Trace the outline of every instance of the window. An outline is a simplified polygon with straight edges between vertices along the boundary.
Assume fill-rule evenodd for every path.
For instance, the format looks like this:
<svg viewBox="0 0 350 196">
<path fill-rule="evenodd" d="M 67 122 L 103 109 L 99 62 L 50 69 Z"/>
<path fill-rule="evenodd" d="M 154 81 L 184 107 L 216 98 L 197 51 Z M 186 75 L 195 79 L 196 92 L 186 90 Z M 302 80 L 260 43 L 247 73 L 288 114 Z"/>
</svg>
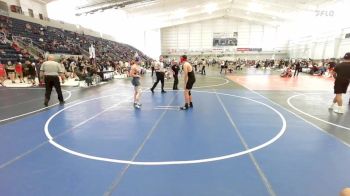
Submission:
<svg viewBox="0 0 350 196">
<path fill-rule="evenodd" d="M 40 12 L 39 14 L 39 18 L 42 20 L 43 20 L 43 16 Z"/>
<path fill-rule="evenodd" d="M 29 15 L 29 16 L 34 18 L 34 14 L 32 9 L 28 9 Z"/>
<path fill-rule="evenodd" d="M 15 5 L 11 5 L 10 8 L 11 11 L 15 13 L 23 14 L 21 7 Z"/>
<path fill-rule="evenodd" d="M 8 16 L 8 10 L 9 12 L 8 8 L 8 4 L 6 2 L 0 1 L 0 14 L 3 15 Z"/>
</svg>

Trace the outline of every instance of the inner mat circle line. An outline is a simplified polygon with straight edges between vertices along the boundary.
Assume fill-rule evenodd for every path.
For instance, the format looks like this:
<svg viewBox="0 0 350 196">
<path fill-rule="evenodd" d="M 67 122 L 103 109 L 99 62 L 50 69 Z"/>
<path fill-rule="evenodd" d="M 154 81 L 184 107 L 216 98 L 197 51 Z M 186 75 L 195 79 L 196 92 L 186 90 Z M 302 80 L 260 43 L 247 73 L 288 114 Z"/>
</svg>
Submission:
<svg viewBox="0 0 350 196">
<path fill-rule="evenodd" d="M 225 82 L 218 84 L 208 85 L 202 86 L 198 86 L 194 85 L 193 89 L 209 88 L 213 87 L 222 86 L 227 84 L 231 81 L 225 78 L 217 77 L 211 77 L 209 78 L 221 79 L 219 80 L 224 80 Z M 119 84 L 118 85 L 126 86 L 130 86 L 132 85 L 123 84 Z M 172 90 L 172 88 L 168 87 L 170 88 L 163 88 L 167 90 Z M 168 82 L 169 84 L 173 82 Z M 143 86 L 142 84 L 141 82 L 141 86 Z M 165 83 L 167 83 L 166 81 Z"/>
<path fill-rule="evenodd" d="M 220 84 L 213 85 L 199 86 L 198 87 L 194 86 L 193 89 L 207 88 L 220 86 L 225 85 L 229 83 L 229 80 L 225 78 L 219 78 L 218 76 L 218 80 L 219 79 L 225 80 L 225 82 Z"/>
<path fill-rule="evenodd" d="M 275 142 L 285 133 L 287 126 L 286 120 L 284 116 L 277 110 L 271 106 L 262 102 L 246 97 L 235 95 L 215 92 L 205 91 L 199 91 L 191 90 L 194 92 L 216 94 L 244 99 L 260 104 L 270 109 L 276 113 L 280 118 L 282 122 L 282 128 L 275 137 L 264 143 L 255 147 L 236 153 L 229 154 L 227 155 L 209 158 L 203 159 L 190 160 L 178 161 L 159 161 L 155 162 L 137 161 L 123 160 L 108 158 L 100 157 L 82 153 L 69 149 L 56 142 L 51 135 L 48 127 L 52 119 L 60 113 L 67 109 L 86 102 L 112 96 L 115 95 L 108 95 L 87 100 L 80 102 L 74 104 L 64 108 L 52 115 L 46 122 L 44 128 L 45 134 L 48 139 L 50 144 L 63 151 L 71 154 L 77 156 L 93 160 L 115 163 L 135 165 L 151 166 L 170 165 L 178 165 L 195 164 L 211 162 L 223 160 L 232 158 L 240 156 L 259 150 L 268 146 Z"/>
<path fill-rule="evenodd" d="M 265 174 L 262 170 L 256 159 L 253 154 L 254 153 L 248 153 L 248 155 L 253 163 L 267 190 L 271 196 L 276 196 L 276 194 L 272 187 L 272 186 Z M 235 131 L 239 138 L 241 142 L 245 149 L 249 149 L 249 147 L 242 134 L 241 133 L 241 132 L 232 118 L 230 114 L 227 109 L 219 95 L 217 93 L 216 96 L 226 115 Z"/>
<path fill-rule="evenodd" d="M 54 139 L 49 132 L 48 129 L 49 122 L 56 116 L 60 113 L 68 109 L 80 104 L 91 101 L 104 98 L 108 97 L 112 97 L 116 95 L 119 95 L 117 94 L 110 94 L 112 95 L 107 95 L 95 98 L 93 98 L 86 100 L 75 103 L 64 108 L 60 110 L 54 114 L 46 121 L 44 129 L 45 129 L 45 135 L 49 138 L 47 139 L 52 140 Z M 124 102 L 128 100 L 130 98 L 128 98 L 123 101 L 120 102 Z M 86 123 L 85 120 L 84 122 Z M 81 124 L 80 122 L 79 124 Z"/>
<path fill-rule="evenodd" d="M 207 85 L 203 86 L 199 86 L 195 85 L 192 89 L 210 88 L 213 87 L 222 86 L 226 84 L 230 83 L 230 80 L 226 79 L 227 78 L 214 77 L 210 77 L 208 78 L 213 78 L 218 79 L 226 81 L 224 82 L 219 84 Z M 129 87 L 132 85 L 125 83 L 120 83 L 122 84 L 118 84 L 118 86 Z M 169 88 L 171 87 L 167 88 L 163 88 L 166 90 L 173 90 L 173 88 Z M 164 82 L 168 84 L 174 83 L 172 82 Z M 145 84 L 141 83 L 141 86 L 145 86 Z M 154 83 L 153 81 L 152 84 L 146 84 L 149 85 L 153 85 Z M 150 87 L 146 88 L 146 89 L 150 89 L 148 88 Z"/>
<path fill-rule="evenodd" d="M 294 95 L 288 98 L 287 101 L 288 105 L 295 110 L 307 116 L 317 120 L 325 123 L 331 125 L 348 130 L 350 131 L 350 128 L 348 127 L 347 127 L 337 124 L 324 120 L 310 114 L 305 112 L 294 106 L 291 102 L 291 100 L 297 97 L 302 96 L 307 96 L 307 94 L 296 94 L 298 95 Z M 321 93 L 309 93 L 312 94 L 323 94 Z"/>
<path fill-rule="evenodd" d="M 0 120 L 0 123 L 3 122 L 14 119 L 24 116 L 35 113 L 40 111 L 45 110 L 49 108 L 53 107 L 59 104 L 60 103 L 56 103 L 56 104 L 51 105 L 47 107 L 44 107 L 40 109 L 25 113 L 18 115 L 3 119 Z M 65 100 L 65 101 L 71 98 L 72 94 L 71 91 L 65 90 L 61 90 L 67 92 L 69 94 L 67 98 L 63 100 Z M 31 88 L 34 89 L 38 89 L 42 90 L 42 88 Z"/>
</svg>

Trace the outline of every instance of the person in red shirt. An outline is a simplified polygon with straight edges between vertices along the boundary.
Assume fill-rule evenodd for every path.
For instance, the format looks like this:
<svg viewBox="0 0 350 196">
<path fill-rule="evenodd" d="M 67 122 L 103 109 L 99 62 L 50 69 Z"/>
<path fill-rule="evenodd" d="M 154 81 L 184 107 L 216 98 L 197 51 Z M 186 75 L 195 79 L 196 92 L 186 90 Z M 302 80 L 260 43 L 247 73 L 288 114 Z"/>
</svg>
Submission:
<svg viewBox="0 0 350 196">
<path fill-rule="evenodd" d="M 21 63 L 19 62 L 18 62 L 15 67 L 15 71 L 20 80 L 20 83 L 24 82 L 23 75 L 23 68 Z"/>
<path fill-rule="evenodd" d="M 6 67 L 6 72 L 8 76 L 9 76 L 11 81 L 13 82 L 11 83 L 15 83 L 15 67 L 10 60 L 9 62 L 8 60 Z"/>
<path fill-rule="evenodd" d="M 3 86 L 3 83 L 6 79 L 6 72 L 5 65 L 1 63 L 0 64 L 0 85 Z"/>
</svg>

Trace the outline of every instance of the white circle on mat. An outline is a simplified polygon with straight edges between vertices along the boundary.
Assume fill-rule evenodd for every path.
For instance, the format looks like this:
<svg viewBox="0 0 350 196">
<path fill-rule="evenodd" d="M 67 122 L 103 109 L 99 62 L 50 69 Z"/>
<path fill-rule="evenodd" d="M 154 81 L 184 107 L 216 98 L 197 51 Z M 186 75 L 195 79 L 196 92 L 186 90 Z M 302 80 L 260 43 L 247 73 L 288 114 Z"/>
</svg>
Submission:
<svg viewBox="0 0 350 196">
<path fill-rule="evenodd" d="M 318 95 L 323 93 L 306 93 L 304 94 L 300 94 L 294 95 L 288 98 L 287 101 L 288 105 L 294 109 L 295 110 L 305 115 L 315 119 L 324 123 L 338 127 L 343 129 L 350 130 L 350 128 L 345 126 L 344 126 L 324 120 L 308 113 L 298 108 L 292 104 L 292 100 L 296 98 L 297 97 L 311 95 Z"/>
<path fill-rule="evenodd" d="M 153 162 L 141 161 L 134 161 L 115 159 L 108 158 L 96 156 L 78 152 L 70 149 L 62 145 L 57 143 L 51 135 L 48 127 L 52 119 L 59 114 L 64 111 L 75 106 L 91 101 L 108 97 L 115 96 L 113 95 L 108 95 L 87 100 L 79 102 L 64 108 L 54 114 L 46 121 L 44 129 L 46 137 L 49 139 L 50 144 L 65 152 L 69 153 L 73 155 L 93 160 L 116 163 L 124 164 L 137 165 L 151 166 L 168 165 L 177 165 L 194 164 L 211 162 L 223 160 L 232 158 L 244 155 L 261 149 L 270 145 L 276 141 L 285 133 L 287 125 L 286 120 L 282 114 L 278 111 L 272 107 L 262 102 L 246 97 L 235 95 L 215 92 L 203 91 L 194 91 L 192 92 L 204 93 L 215 94 L 234 97 L 243 99 L 251 101 L 257 103 L 266 107 L 270 109 L 277 114 L 280 118 L 282 122 L 282 126 L 279 132 L 273 138 L 262 144 L 252 148 L 243 151 L 222 156 L 214 157 L 203 159 L 190 160 L 168 161 Z"/>
<path fill-rule="evenodd" d="M 3 119 L 0 119 L 0 122 L 3 122 L 14 119 L 25 116 L 31 114 L 44 110 L 46 110 L 48 108 L 53 107 L 59 104 L 60 103 L 56 103 L 56 104 L 51 105 L 47 107 L 45 107 L 29 112 L 18 115 Z M 72 94 L 71 91 L 66 90 L 62 90 L 64 94 L 65 93 L 67 92 L 69 94 L 67 98 L 63 100 L 65 100 L 66 101 L 71 98 Z M 19 88 L 22 89 L 31 89 L 29 90 L 38 89 L 43 90 L 43 88 Z M 18 88 L 11 88 L 14 89 L 20 89 Z"/>
<path fill-rule="evenodd" d="M 209 78 L 213 78 L 221 80 L 225 81 L 224 82 L 217 84 L 210 85 L 206 85 L 200 86 L 196 85 L 192 88 L 195 89 L 208 88 L 222 86 L 229 83 L 229 80 L 225 78 L 215 77 L 207 77 Z M 174 82 L 164 82 L 167 84 L 171 84 Z M 173 88 L 164 88 L 167 90 L 171 90 Z M 131 85 L 127 84 L 129 85 L 125 85 L 129 87 Z M 153 86 L 153 83 L 152 84 Z"/>
</svg>

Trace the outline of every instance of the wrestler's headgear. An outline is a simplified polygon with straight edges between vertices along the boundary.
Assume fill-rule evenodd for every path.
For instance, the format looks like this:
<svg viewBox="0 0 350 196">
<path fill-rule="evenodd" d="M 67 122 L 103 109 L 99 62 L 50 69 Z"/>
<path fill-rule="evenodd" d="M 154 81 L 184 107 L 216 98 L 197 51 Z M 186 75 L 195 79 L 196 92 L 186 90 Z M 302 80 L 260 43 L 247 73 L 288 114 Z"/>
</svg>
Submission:
<svg viewBox="0 0 350 196">
<path fill-rule="evenodd" d="M 180 63 L 182 63 L 186 61 L 187 61 L 187 56 L 186 55 L 182 55 L 180 58 Z"/>
</svg>

